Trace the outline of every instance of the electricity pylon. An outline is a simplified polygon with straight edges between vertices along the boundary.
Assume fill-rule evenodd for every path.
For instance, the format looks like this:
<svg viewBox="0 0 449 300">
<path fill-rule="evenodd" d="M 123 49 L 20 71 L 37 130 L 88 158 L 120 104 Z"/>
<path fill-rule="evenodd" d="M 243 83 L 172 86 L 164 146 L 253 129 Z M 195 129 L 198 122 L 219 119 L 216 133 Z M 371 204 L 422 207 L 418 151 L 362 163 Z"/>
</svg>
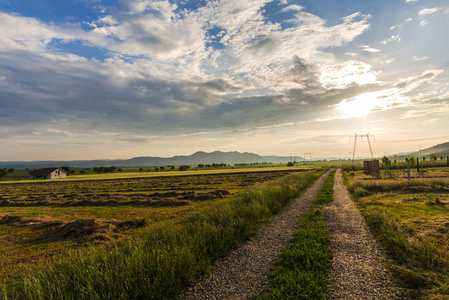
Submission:
<svg viewBox="0 0 449 300">
<path fill-rule="evenodd" d="M 364 135 L 363 134 L 361 135 L 354 133 L 355 138 L 354 142 L 354 146 L 352 154 L 353 155 L 352 160 L 352 165 L 354 165 L 355 154 L 357 142 L 357 138 L 360 137 L 362 139 L 364 137 L 366 137 L 367 138 L 369 147 L 372 160 L 374 160 L 372 149 L 370 141 L 370 137 L 374 137 L 374 135 L 370 135 L 369 133 Z"/>
<path fill-rule="evenodd" d="M 306 157 L 309 156 L 310 157 L 310 161 L 312 161 L 312 153 L 304 153 L 304 161 L 303 161 L 305 165 L 306 159 Z"/>
</svg>

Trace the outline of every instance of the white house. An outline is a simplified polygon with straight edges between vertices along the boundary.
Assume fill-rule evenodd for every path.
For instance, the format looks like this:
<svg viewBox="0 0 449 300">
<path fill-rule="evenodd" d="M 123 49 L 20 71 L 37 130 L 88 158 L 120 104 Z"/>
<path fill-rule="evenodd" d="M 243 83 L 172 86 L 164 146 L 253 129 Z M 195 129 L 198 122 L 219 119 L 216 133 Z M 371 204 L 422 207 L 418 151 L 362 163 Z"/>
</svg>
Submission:
<svg viewBox="0 0 449 300">
<path fill-rule="evenodd" d="M 64 170 L 60 168 L 42 168 L 44 169 L 35 170 L 31 172 L 30 173 L 30 180 L 39 179 L 49 179 L 62 178 L 66 178 L 67 174 L 68 173 Z"/>
</svg>

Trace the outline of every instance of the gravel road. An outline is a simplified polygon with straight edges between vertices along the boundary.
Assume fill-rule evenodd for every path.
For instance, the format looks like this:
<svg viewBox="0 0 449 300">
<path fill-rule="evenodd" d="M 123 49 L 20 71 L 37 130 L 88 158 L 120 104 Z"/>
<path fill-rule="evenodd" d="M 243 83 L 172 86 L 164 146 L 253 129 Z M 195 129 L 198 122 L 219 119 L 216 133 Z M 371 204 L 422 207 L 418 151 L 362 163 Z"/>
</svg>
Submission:
<svg viewBox="0 0 449 300">
<path fill-rule="evenodd" d="M 347 190 L 343 184 L 343 179 L 341 170 L 337 170 L 334 187 L 334 201 L 326 206 L 323 211 L 327 222 L 333 233 L 333 239 L 331 245 L 334 256 L 333 261 L 333 265 L 330 276 L 328 299 L 400 299 L 398 295 L 400 290 L 397 286 L 388 272 L 380 254 L 363 218 L 350 197 Z"/>
<path fill-rule="evenodd" d="M 271 223 L 263 227 L 255 237 L 250 240 L 241 247 L 235 250 L 215 264 L 210 276 L 201 281 L 189 289 L 180 299 L 250 299 L 257 295 L 267 287 L 269 280 L 268 275 L 273 262 L 277 260 L 280 251 L 288 246 L 297 228 L 298 223 L 311 204 L 315 196 L 323 184 L 329 172 L 322 176 L 313 184 L 281 214 L 275 217 Z"/>
</svg>

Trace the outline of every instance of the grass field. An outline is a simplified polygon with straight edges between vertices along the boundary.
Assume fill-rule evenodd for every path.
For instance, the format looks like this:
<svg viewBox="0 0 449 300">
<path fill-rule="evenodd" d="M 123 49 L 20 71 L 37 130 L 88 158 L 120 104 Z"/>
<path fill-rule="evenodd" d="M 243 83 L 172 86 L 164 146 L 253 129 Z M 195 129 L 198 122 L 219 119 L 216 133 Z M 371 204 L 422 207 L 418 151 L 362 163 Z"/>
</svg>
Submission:
<svg viewBox="0 0 449 300">
<path fill-rule="evenodd" d="M 184 171 L 175 170 L 169 171 L 149 172 L 145 172 L 145 169 L 141 172 L 135 168 L 127 169 L 123 169 L 126 171 L 112 173 L 98 174 L 70 175 L 63 179 L 56 179 L 52 181 L 87 181 L 112 180 L 127 179 L 152 178 L 182 176 L 208 175 L 219 174 L 231 174 L 261 172 L 286 171 L 301 171 L 314 169 L 316 167 L 312 165 L 299 165 L 291 167 L 288 167 L 284 165 L 261 165 L 259 166 L 255 166 L 227 167 L 207 169 L 191 169 Z M 18 173 L 8 175 L 2 180 L 0 180 L 0 184 L 7 184 L 16 183 L 20 184 L 25 183 L 33 183 L 46 181 L 44 180 L 29 180 L 29 173 L 23 172 L 16 172 Z"/>
<path fill-rule="evenodd" d="M 376 180 L 357 173 L 352 177 L 346 172 L 347 183 L 352 194 L 356 201 L 372 232 L 387 254 L 390 261 L 390 266 L 405 288 L 404 297 L 412 299 L 449 299 L 449 174 L 440 169 L 436 172 L 426 172 L 424 177 L 416 172 L 410 181 L 405 178 L 400 178 Z"/>
<path fill-rule="evenodd" d="M 307 173 L 290 168 L 285 171 L 264 171 L 236 173 L 221 171 L 225 174 L 201 174 L 177 176 L 128 179 L 73 181 L 58 180 L 33 182 L 7 183 L 0 185 L 0 281 L 5 288 L 15 282 L 25 271 L 36 270 L 35 266 L 47 263 L 53 264 L 63 257 L 69 257 L 76 251 L 96 253 L 117 244 L 123 245 L 129 237 L 144 234 L 164 228 L 178 228 L 180 221 L 198 213 L 208 211 L 212 212 L 246 194 L 248 189 L 255 191 L 272 182 L 277 182 L 289 174 L 303 178 L 309 178 L 303 183 L 297 183 L 296 193 L 314 177 L 306 177 Z M 266 209 L 254 226 L 265 220 L 268 212 L 277 213 L 280 208 L 277 204 Z M 245 229 L 240 229 L 248 232 L 230 242 L 228 247 L 255 230 L 252 225 Z M 284 185 L 279 192 L 286 189 L 293 189 Z"/>
</svg>

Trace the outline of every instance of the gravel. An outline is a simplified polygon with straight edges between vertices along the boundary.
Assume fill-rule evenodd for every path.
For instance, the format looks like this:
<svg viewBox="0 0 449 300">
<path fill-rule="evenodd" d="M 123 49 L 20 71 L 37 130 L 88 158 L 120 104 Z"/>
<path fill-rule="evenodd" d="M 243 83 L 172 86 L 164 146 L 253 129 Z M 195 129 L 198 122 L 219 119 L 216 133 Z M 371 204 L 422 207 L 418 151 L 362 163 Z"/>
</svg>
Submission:
<svg viewBox="0 0 449 300">
<path fill-rule="evenodd" d="M 178 299 L 250 299 L 258 295 L 268 286 L 269 280 L 269 271 L 273 264 L 278 258 L 280 251 L 288 246 L 298 228 L 297 226 L 304 213 L 308 210 L 315 196 L 323 184 L 329 172 L 322 176 L 313 184 L 281 214 L 275 217 L 271 223 L 263 227 L 256 236 L 251 239 L 241 247 L 235 250 L 215 264 L 210 275 L 199 282 L 188 290 Z"/>
<path fill-rule="evenodd" d="M 387 269 L 381 254 L 377 248 L 374 240 L 370 233 L 364 220 L 354 203 L 351 199 L 346 188 L 344 187 L 341 170 L 337 170 L 334 187 L 334 201 L 326 206 L 323 210 L 325 218 L 333 234 L 331 246 L 334 255 L 333 262 L 328 289 L 329 289 L 328 299 L 400 299 L 399 295 L 400 290 Z"/>
</svg>

